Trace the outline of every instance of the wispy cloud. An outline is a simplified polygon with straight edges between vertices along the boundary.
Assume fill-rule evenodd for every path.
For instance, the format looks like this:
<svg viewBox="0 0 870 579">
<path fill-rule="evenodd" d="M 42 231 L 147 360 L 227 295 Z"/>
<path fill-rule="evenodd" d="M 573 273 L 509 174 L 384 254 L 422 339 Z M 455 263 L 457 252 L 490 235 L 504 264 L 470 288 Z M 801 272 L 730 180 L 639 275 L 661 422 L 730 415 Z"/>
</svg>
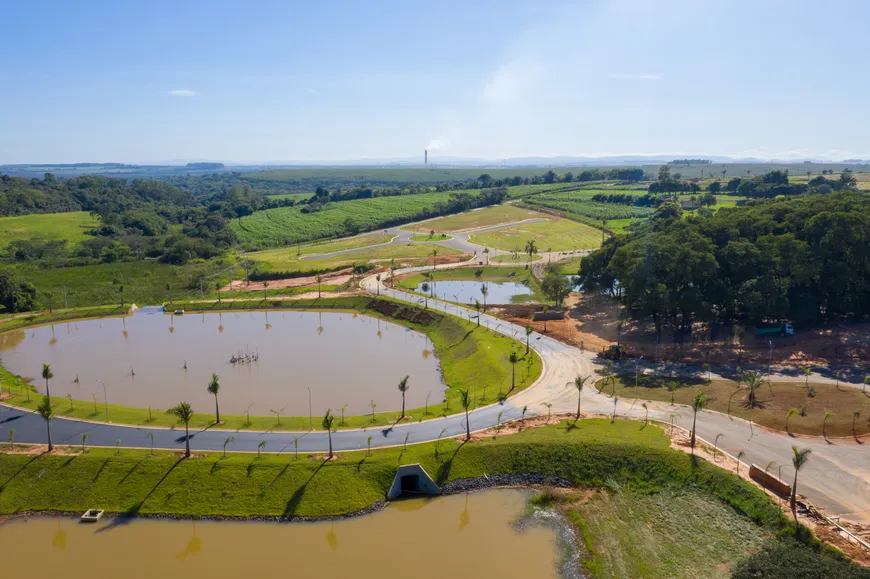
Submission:
<svg viewBox="0 0 870 579">
<path fill-rule="evenodd" d="M 305 89 L 305 92 L 309 94 L 315 94 L 317 93 L 316 89 L 310 87 Z"/>
<path fill-rule="evenodd" d="M 637 80 L 644 81 L 661 80 L 661 75 L 650 73 L 607 73 L 608 78 L 620 80 Z"/>
<path fill-rule="evenodd" d="M 168 91 L 168 95 L 179 97 L 193 97 L 197 95 L 196 91 L 188 89 L 176 89 Z"/>
</svg>

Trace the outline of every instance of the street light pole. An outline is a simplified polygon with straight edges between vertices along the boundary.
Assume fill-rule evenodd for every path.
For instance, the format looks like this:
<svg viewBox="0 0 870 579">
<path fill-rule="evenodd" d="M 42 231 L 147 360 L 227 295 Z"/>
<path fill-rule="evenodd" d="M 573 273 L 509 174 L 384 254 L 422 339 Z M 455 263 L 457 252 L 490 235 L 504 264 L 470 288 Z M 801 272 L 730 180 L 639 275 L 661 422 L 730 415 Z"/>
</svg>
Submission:
<svg viewBox="0 0 870 579">
<path fill-rule="evenodd" d="M 769 354 L 768 375 L 768 379 L 770 379 L 772 362 L 772 355 L 773 345 L 772 340 L 769 340 Z"/>
<path fill-rule="evenodd" d="M 635 367 L 635 387 L 639 386 L 638 385 L 638 366 L 643 357 L 643 355 L 642 355 L 636 360 Z"/>
<path fill-rule="evenodd" d="M 109 422 L 109 417 L 107 399 L 107 390 L 106 386 L 104 382 L 100 380 L 95 380 L 103 386 L 104 392 L 104 400 L 105 408 L 106 422 Z"/>
<path fill-rule="evenodd" d="M 309 385 L 308 389 L 309 397 L 309 416 L 310 422 L 309 429 L 313 431 L 313 424 L 311 396 L 311 389 Z"/>
</svg>

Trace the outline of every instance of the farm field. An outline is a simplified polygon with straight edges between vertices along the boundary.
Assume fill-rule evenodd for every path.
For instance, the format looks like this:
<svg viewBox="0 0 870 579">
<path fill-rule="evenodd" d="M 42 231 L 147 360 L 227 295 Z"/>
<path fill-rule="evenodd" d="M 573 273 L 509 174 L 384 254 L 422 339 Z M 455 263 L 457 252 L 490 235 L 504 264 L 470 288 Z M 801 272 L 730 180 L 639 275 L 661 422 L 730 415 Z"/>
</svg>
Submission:
<svg viewBox="0 0 870 579">
<path fill-rule="evenodd" d="M 333 167 L 305 168 L 280 169 L 243 173 L 242 177 L 246 179 L 277 181 L 342 181 L 353 183 L 373 185 L 384 184 L 433 184 L 477 179 L 481 175 L 485 173 L 497 179 L 516 176 L 531 177 L 545 173 L 549 169 L 538 167 L 506 168 L 439 168 L 435 167 L 423 168 Z M 560 174 L 570 171 L 577 173 L 577 167 L 551 168 L 555 173 Z"/>
<path fill-rule="evenodd" d="M 433 209 L 436 204 L 448 202 L 452 191 L 410 195 L 361 199 L 332 203 L 316 213 L 303 214 L 300 207 L 288 207 L 259 211 L 238 221 L 233 221 L 231 225 L 243 247 L 250 250 L 291 245 L 312 240 L 345 236 L 358 231 L 367 231 L 411 221 L 421 216 L 424 211 Z"/>
<path fill-rule="evenodd" d="M 380 234 L 367 235 L 341 239 L 329 242 L 308 244 L 292 248 L 292 250 L 302 256 L 326 254 L 387 243 L 391 241 L 394 235 L 380 233 Z"/>
<path fill-rule="evenodd" d="M 570 220 L 553 217 L 547 221 L 523 224 L 494 231 L 472 235 L 468 241 L 488 247 L 509 251 L 518 250 L 522 252 L 527 241 L 534 240 L 539 252 L 554 251 L 566 251 L 578 249 L 593 249 L 599 247 L 601 243 L 602 232 L 588 225 Z"/>
<path fill-rule="evenodd" d="M 546 194 L 532 197 L 525 203 L 529 205 L 552 209 L 572 216 L 576 216 L 597 222 L 603 219 L 611 220 L 622 219 L 645 219 L 653 213 L 653 208 L 607 203 L 595 202 L 591 200 L 592 195 L 602 192 L 598 190 L 592 190 L 578 195 L 578 192 Z"/>
<path fill-rule="evenodd" d="M 439 218 L 422 223 L 416 224 L 410 228 L 415 231 L 428 232 L 433 230 L 437 233 L 444 232 L 454 232 L 520 221 L 533 218 L 548 218 L 549 216 L 530 210 L 510 205 L 499 205 Z"/>
<path fill-rule="evenodd" d="M 320 259 L 300 259 L 295 248 L 287 248 L 268 250 L 247 254 L 251 261 L 256 263 L 261 270 L 268 271 L 278 271 L 291 273 L 309 271 L 324 270 L 376 261 L 395 259 L 399 260 L 431 258 L 433 250 L 438 249 L 438 256 L 453 256 L 463 254 L 458 250 L 433 244 L 420 243 L 405 245 L 392 245 L 363 250 L 339 256 Z"/>
<path fill-rule="evenodd" d="M 312 192 L 299 192 L 297 193 L 283 193 L 268 195 L 266 195 L 267 199 L 272 200 L 292 200 L 297 203 L 311 198 L 315 194 Z"/>
<path fill-rule="evenodd" d="M 93 216 L 88 212 L 80 211 L 76 212 L 41 214 L 34 214 L 0 218 L 0 247 L 4 247 L 13 241 L 37 238 L 42 238 L 46 240 L 64 240 L 72 244 L 79 243 L 87 238 L 86 231 L 99 224 L 99 219 Z"/>
</svg>

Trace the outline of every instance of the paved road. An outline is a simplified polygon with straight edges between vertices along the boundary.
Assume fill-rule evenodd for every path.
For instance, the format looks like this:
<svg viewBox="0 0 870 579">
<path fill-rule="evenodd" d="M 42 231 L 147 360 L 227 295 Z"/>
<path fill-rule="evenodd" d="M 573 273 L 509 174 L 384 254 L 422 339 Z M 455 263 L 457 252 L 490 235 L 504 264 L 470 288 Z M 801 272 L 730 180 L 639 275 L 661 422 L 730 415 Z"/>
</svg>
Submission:
<svg viewBox="0 0 870 579">
<path fill-rule="evenodd" d="M 748 422 L 706 410 L 698 420 L 698 436 L 712 443 L 720 433 L 719 447 L 732 455 L 745 452 L 744 462 L 764 466 L 775 460 L 774 470 L 783 464 L 782 477 L 788 481 L 794 475 L 791 468 L 792 444 L 813 448 L 813 457 L 801 473 L 799 491 L 832 516 L 837 515 L 859 522 L 870 523 L 870 453 L 854 441 L 842 440 L 829 444 L 819 439 L 797 439 L 751 426 Z M 519 418 L 527 406 L 527 416 L 547 414 L 546 404 L 552 404 L 552 412 L 575 412 L 577 405 L 576 390 L 565 385 L 578 375 L 591 375 L 597 366 L 594 355 L 535 333 L 531 337 L 532 347 L 542 356 L 544 368 L 541 378 L 532 386 L 503 403 L 476 409 L 470 415 L 471 431 L 493 427 L 498 420 L 507 421 Z M 54 442 L 61 444 L 79 444 L 82 432 L 87 432 L 89 445 L 113 446 L 118 438 L 126 447 L 146 447 L 150 445 L 149 432 L 154 434 L 154 445 L 159 448 L 180 449 L 184 446 L 184 431 L 92 423 L 59 418 L 52 423 Z M 333 446 L 340 451 L 366 448 L 370 436 L 374 447 L 429 441 L 442 436 L 457 436 L 465 433 L 465 415 L 455 415 L 386 429 L 344 430 L 333 434 Z M 321 431 L 307 433 L 234 431 L 237 451 L 254 451 L 261 440 L 267 440 L 269 452 L 293 452 L 293 435 L 299 436 L 299 451 L 323 451 L 328 447 L 327 434 Z M 16 441 L 44 443 L 46 425 L 37 415 L 0 405 L 0 440 L 6 440 L 10 428 L 16 428 Z M 691 410 L 686 407 L 648 402 L 650 417 L 689 428 L 691 424 Z M 229 432 L 207 429 L 191 433 L 191 447 L 195 450 L 220 450 Z M 588 387 L 582 396 L 582 411 L 594 413 L 610 413 L 614 407 L 612 399 Z M 523 329 L 488 315 L 481 315 L 481 323 L 502 334 L 523 339 Z M 640 401 L 622 399 L 615 406 L 620 415 L 642 418 L 644 414 Z M 476 313 L 460 306 L 430 299 L 430 308 L 465 317 L 473 317 Z M 381 294 L 409 301 L 417 301 L 417 296 L 382 286 Z M 362 286 L 369 291 L 376 291 L 377 281 L 371 276 L 363 280 Z"/>
</svg>

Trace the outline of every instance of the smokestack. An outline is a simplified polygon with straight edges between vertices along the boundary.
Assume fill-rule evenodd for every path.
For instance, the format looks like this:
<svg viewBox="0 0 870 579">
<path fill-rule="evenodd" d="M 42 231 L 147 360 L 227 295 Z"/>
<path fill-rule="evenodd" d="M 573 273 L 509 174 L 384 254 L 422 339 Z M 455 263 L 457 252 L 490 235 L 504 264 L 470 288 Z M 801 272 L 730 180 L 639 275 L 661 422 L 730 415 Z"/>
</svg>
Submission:
<svg viewBox="0 0 870 579">
<path fill-rule="evenodd" d="M 428 167 L 428 149 L 424 150 L 424 167 Z"/>
</svg>

